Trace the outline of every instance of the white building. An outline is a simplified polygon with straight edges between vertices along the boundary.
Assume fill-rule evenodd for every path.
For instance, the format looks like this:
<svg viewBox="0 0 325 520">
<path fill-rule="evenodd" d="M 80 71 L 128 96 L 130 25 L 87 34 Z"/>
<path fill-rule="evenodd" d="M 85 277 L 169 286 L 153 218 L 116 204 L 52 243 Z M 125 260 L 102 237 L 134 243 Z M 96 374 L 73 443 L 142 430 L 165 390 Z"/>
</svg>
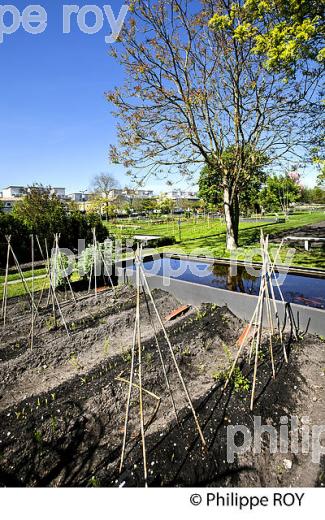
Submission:
<svg viewBox="0 0 325 520">
<path fill-rule="evenodd" d="M 192 191 L 172 190 L 174 191 L 168 192 L 165 195 L 166 197 L 176 201 L 179 200 L 198 201 L 199 199 L 198 193 L 193 191 Z"/>
<path fill-rule="evenodd" d="M 122 189 L 112 189 L 110 192 L 109 197 L 112 199 L 119 197 L 125 199 L 125 200 L 134 199 L 139 199 L 152 198 L 155 196 L 153 190 L 133 189 L 126 188 Z"/>
<path fill-rule="evenodd" d="M 19 186 L 8 186 L 0 192 L 0 206 L 3 212 L 7 213 L 11 212 L 15 204 L 25 196 L 27 195 L 31 188 L 36 189 L 40 191 L 48 189 L 46 187 L 38 186 L 31 187 Z M 66 200 L 65 188 L 54 187 L 50 189 L 50 194 L 56 194 L 58 198 L 62 200 Z"/>
<path fill-rule="evenodd" d="M 26 193 L 26 187 L 20 186 L 8 186 L 2 190 L 2 198 L 4 199 L 8 199 L 20 197 L 24 196 Z"/>
<path fill-rule="evenodd" d="M 12 210 L 14 206 L 19 200 L 19 198 L 15 197 L 14 199 L 13 197 L 9 198 L 8 197 L 4 198 L 1 195 L 0 197 L 0 211 L 4 212 L 5 213 L 10 213 Z"/>
<path fill-rule="evenodd" d="M 135 190 L 135 197 L 138 198 L 150 198 L 154 197 L 154 193 L 153 190 L 147 190 L 137 189 L 139 190 Z"/>
<path fill-rule="evenodd" d="M 84 192 L 73 192 L 75 193 L 68 194 L 67 197 L 68 198 L 73 201 L 76 202 L 87 202 L 89 199 L 89 194 Z"/>
<path fill-rule="evenodd" d="M 46 187 L 36 186 L 31 187 L 17 186 L 8 186 L 2 190 L 2 199 L 13 199 L 22 197 L 28 193 L 32 189 L 30 188 L 36 189 L 41 191 L 47 189 Z M 50 187 L 50 194 L 56 194 L 60 198 L 65 198 L 65 188 L 53 187 Z"/>
</svg>

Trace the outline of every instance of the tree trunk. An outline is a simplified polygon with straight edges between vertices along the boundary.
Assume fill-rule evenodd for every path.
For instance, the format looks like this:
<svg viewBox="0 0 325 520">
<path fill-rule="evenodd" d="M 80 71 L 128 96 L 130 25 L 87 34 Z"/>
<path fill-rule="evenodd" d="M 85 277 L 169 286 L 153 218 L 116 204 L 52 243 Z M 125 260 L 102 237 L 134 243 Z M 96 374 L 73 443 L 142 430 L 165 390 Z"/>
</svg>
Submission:
<svg viewBox="0 0 325 520">
<path fill-rule="evenodd" d="M 239 219 L 240 215 L 239 206 L 239 198 L 237 193 L 235 193 L 233 200 L 233 206 L 232 204 L 233 212 L 233 221 L 234 231 L 235 241 L 238 247 L 239 224 Z"/>
<path fill-rule="evenodd" d="M 224 208 L 226 227 L 226 237 L 227 249 L 231 251 L 236 249 L 238 245 L 238 237 L 239 215 L 239 210 L 238 197 L 236 196 L 234 201 L 230 202 L 230 196 L 229 189 L 225 187 L 224 192 Z"/>
</svg>

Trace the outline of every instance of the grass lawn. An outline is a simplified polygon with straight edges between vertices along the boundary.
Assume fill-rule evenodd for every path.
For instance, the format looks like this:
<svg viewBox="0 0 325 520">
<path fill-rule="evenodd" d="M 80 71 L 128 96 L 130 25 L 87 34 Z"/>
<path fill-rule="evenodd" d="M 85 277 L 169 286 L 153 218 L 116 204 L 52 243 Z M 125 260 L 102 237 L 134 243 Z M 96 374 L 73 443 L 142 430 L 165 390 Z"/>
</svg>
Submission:
<svg viewBox="0 0 325 520">
<path fill-rule="evenodd" d="M 220 220 L 199 219 L 196 224 L 193 219 L 189 220 L 182 219 L 181 226 L 181 233 L 179 237 L 178 218 L 173 222 L 158 223 L 138 220 L 122 224 L 106 223 L 109 232 L 117 238 L 124 238 L 131 237 L 136 234 L 150 234 L 176 237 L 176 244 L 158 248 L 158 251 L 202 255 L 210 257 L 229 258 L 231 254 L 226 250 L 225 243 L 226 231 L 224 222 Z M 322 211 L 318 213 L 290 215 L 288 220 L 284 223 L 244 222 L 240 224 L 239 245 L 240 246 L 233 257 L 243 260 L 261 261 L 259 250 L 259 240 L 261 228 L 265 234 L 275 234 L 285 231 L 291 231 L 306 225 L 320 222 L 325 220 L 325 215 Z M 302 247 L 290 254 L 294 246 L 290 245 L 282 248 L 281 258 L 282 264 L 325 269 L 325 255 L 323 249 L 313 249 L 307 253 Z M 22 282 L 8 285 L 8 297 L 23 295 L 25 291 Z M 35 291 L 40 291 L 44 284 L 44 279 L 35 279 L 34 284 Z M 279 244 L 270 240 L 270 246 L 271 254 L 277 251 Z M 18 272 L 9 275 L 9 281 L 20 279 Z M 35 271 L 35 276 L 45 275 L 46 269 L 39 269 Z M 4 276 L 0 276 L 0 298 L 2 297 Z M 31 277 L 31 270 L 24 273 L 25 278 Z M 72 281 L 79 279 L 77 273 L 73 275 Z M 27 281 L 27 285 L 31 290 L 31 281 Z M 44 287 L 48 288 L 48 281 Z"/>
<path fill-rule="evenodd" d="M 22 282 L 18 282 L 20 283 L 10 284 L 8 286 L 8 298 L 13 298 L 11 297 L 19 296 L 25 294 L 25 290 L 24 286 Z M 49 286 L 48 282 L 43 278 L 39 279 L 35 279 L 34 282 L 34 290 L 35 292 L 40 291 L 43 287 L 44 285 L 44 288 L 48 288 Z M 27 280 L 26 284 L 28 287 L 31 292 L 32 286 L 32 282 Z M 0 290 L 0 296 L 2 299 L 3 291 L 3 285 L 1 285 Z M 45 281 L 45 286 L 44 284 Z"/>
<path fill-rule="evenodd" d="M 26 293 L 24 285 L 21 281 L 16 283 L 10 284 L 8 286 L 8 299 L 16 296 L 24 295 Z M 34 281 L 34 291 L 37 292 L 42 290 L 43 287 L 45 290 L 49 288 L 49 281 L 45 278 L 35 278 Z M 39 276 L 46 273 L 46 269 L 41 269 L 37 271 L 35 269 L 35 276 Z M 72 282 L 80 280 L 78 273 L 73 273 L 71 280 Z M 32 280 L 26 280 L 26 284 L 30 291 L 32 290 Z M 3 293 L 3 282 L 1 279 L 0 292 L 0 299 L 2 299 Z M 27 273 L 28 272 L 24 273 L 24 277 L 27 278 Z M 17 278 L 12 279 L 16 280 Z M 20 278 L 18 275 L 18 279 Z"/>
<path fill-rule="evenodd" d="M 168 223 L 152 223 L 144 221 L 134 221 L 129 226 L 127 222 L 122 226 L 107 222 L 108 231 L 117 238 L 130 237 L 136 234 L 152 234 L 164 236 L 172 236 L 176 238 L 177 244 L 161 247 L 158 251 L 187 253 L 215 257 L 229 258 L 230 254 L 225 248 L 226 228 L 224 222 L 220 220 L 200 220 L 196 223 L 191 219 L 190 221 L 182 220 L 181 225 L 181 234 L 180 238 L 177 221 Z M 240 223 L 239 248 L 236 252 L 236 258 L 243 260 L 252 259 L 259 262 L 261 258 L 258 251 L 261 228 L 265 234 L 275 234 L 285 231 L 291 231 L 306 225 L 320 222 L 325 220 L 324 212 L 292 214 L 285 223 L 246 222 Z M 299 246 L 293 256 L 289 253 L 293 248 L 292 244 L 287 247 L 283 247 L 281 254 L 281 261 L 285 264 L 325 269 L 325 256 L 322 249 L 315 249 L 307 252 Z M 271 252 L 277 250 L 279 244 L 270 241 Z"/>
<path fill-rule="evenodd" d="M 16 272 L 8 275 L 8 279 L 9 283 L 11 281 L 20 280 L 20 274 Z M 40 276 L 46 274 L 46 269 L 44 268 L 40 268 L 42 269 L 35 269 L 34 272 L 34 276 Z M 32 277 L 32 272 L 31 270 L 29 271 L 24 271 L 23 274 L 25 279 Z M 5 279 L 5 275 L 0 275 L 0 283 L 4 283 Z"/>
</svg>

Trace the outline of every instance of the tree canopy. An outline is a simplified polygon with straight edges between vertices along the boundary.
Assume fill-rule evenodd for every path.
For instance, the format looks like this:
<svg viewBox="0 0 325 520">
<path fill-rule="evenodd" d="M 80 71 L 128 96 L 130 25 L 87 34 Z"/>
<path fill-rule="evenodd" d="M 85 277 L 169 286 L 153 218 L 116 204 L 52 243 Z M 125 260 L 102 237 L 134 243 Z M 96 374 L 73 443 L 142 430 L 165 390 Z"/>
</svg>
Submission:
<svg viewBox="0 0 325 520">
<path fill-rule="evenodd" d="M 118 145 L 111 146 L 110 155 L 113 162 L 120 163 L 129 169 L 131 176 L 145 178 L 152 174 L 174 177 L 176 168 L 182 176 L 190 176 L 205 164 L 222 173 L 220 185 L 223 191 L 223 200 L 227 229 L 227 248 L 232 249 L 237 246 L 238 224 L 236 217 L 241 179 L 247 175 L 251 159 L 246 150 L 258 150 L 274 161 L 302 154 L 309 141 L 311 122 L 317 119 L 319 112 L 315 97 L 315 78 L 298 78 L 287 83 L 280 80 L 274 71 L 265 69 L 263 56 L 252 51 L 255 45 L 254 38 L 234 38 L 236 26 L 225 25 L 219 30 L 213 30 L 208 22 L 218 11 L 229 17 L 233 9 L 233 2 L 202 0 L 193 2 L 188 0 L 157 1 L 135 0 L 131 2 L 131 14 L 120 36 L 120 43 L 112 48 L 112 54 L 125 69 L 125 83 L 107 93 L 107 98 L 115 107 L 114 113 L 118 120 Z M 234 158 L 233 167 L 230 171 L 225 158 L 229 147 L 233 147 Z M 242 12 L 238 11 L 238 25 L 245 22 Z"/>
<path fill-rule="evenodd" d="M 238 199 L 241 209 L 245 211 L 254 210 L 258 204 L 258 195 L 263 183 L 266 181 L 266 173 L 265 168 L 269 162 L 268 157 L 256 151 L 251 150 L 247 150 L 250 160 L 247 160 L 246 170 L 246 174 L 242 174 L 238 183 L 239 193 Z M 206 202 L 221 207 L 223 206 L 223 200 L 222 181 L 223 171 L 216 168 L 212 169 L 207 165 L 201 171 L 199 179 L 199 196 Z M 230 172 L 234 167 L 235 155 L 232 147 L 225 151 L 223 159 L 228 166 Z"/>
<path fill-rule="evenodd" d="M 224 3 L 232 6 L 226 13 L 218 5 L 214 15 L 209 22 L 210 26 L 217 30 L 227 27 L 232 27 L 234 31 L 234 37 L 239 41 L 252 38 L 254 44 L 251 51 L 265 56 L 265 66 L 270 69 L 292 73 L 302 64 L 312 60 L 316 65 L 324 62 L 325 58 L 324 37 L 324 2 L 317 0 L 247 0 Z"/>
<path fill-rule="evenodd" d="M 116 204 L 118 201 L 118 196 L 113 197 L 111 191 L 119 187 L 119 183 L 117 181 L 114 176 L 108 173 L 103 173 L 94 176 L 91 182 L 91 204 L 93 211 L 97 212 L 100 214 L 104 213 L 107 219 L 112 216 L 113 216 L 116 208 Z"/>
<path fill-rule="evenodd" d="M 265 187 L 260 191 L 259 199 L 261 206 L 268 211 L 276 211 L 280 210 L 287 213 L 291 204 L 299 200 L 302 194 L 302 188 L 291 178 L 287 175 L 272 175 L 267 178 Z"/>
<path fill-rule="evenodd" d="M 6 244 L 5 235 L 12 235 L 12 243 L 20 262 L 29 262 L 31 257 L 30 240 L 30 234 L 37 235 L 42 245 L 44 256 L 45 254 L 44 241 L 47 240 L 48 249 L 51 250 L 55 234 L 60 233 L 60 247 L 73 249 L 78 247 L 78 239 L 85 239 L 87 243 L 92 241 L 92 228 L 95 227 L 98 240 L 103 241 L 107 236 L 107 230 L 102 224 L 99 216 L 95 214 L 83 215 L 75 206 L 67 201 L 60 200 L 55 194 L 51 193 L 51 188 L 40 185 L 34 185 L 29 188 L 26 196 L 15 204 L 12 214 L 0 214 L 0 241 L 2 245 L 0 257 L 0 262 L 4 261 L 6 248 L 2 246 Z M 35 250 L 36 257 L 40 258 L 38 250 Z"/>
</svg>

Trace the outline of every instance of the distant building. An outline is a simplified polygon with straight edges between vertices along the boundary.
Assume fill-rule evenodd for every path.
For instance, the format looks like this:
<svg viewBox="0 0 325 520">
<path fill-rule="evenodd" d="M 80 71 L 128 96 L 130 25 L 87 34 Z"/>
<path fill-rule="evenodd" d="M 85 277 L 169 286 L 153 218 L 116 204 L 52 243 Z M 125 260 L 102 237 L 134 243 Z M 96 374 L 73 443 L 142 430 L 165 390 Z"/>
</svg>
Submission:
<svg viewBox="0 0 325 520">
<path fill-rule="evenodd" d="M 15 197 L 6 197 L 0 196 L 0 211 L 4 212 L 5 213 L 10 213 L 12 210 L 14 206 L 20 199 L 21 198 Z"/>
<path fill-rule="evenodd" d="M 11 212 L 15 204 L 25 196 L 29 193 L 32 188 L 40 191 L 47 190 L 48 188 L 40 186 L 27 187 L 23 186 L 8 186 L 2 189 L 2 192 L 0 192 L 0 201 L 3 208 L 2 211 L 6 213 Z M 65 188 L 55 187 L 50 189 L 50 194 L 56 194 L 57 197 L 62 200 L 66 200 Z"/>
<path fill-rule="evenodd" d="M 123 188 L 125 189 L 113 189 L 110 191 L 109 198 L 112 199 L 121 198 L 127 201 L 133 199 L 138 199 L 151 198 L 155 197 L 153 190 L 133 189 L 127 188 Z"/>
<path fill-rule="evenodd" d="M 165 193 L 165 197 L 169 198 L 176 201 L 179 200 L 196 201 L 200 200 L 197 192 L 191 191 L 173 190 L 173 191 Z"/>
<path fill-rule="evenodd" d="M 4 199 L 8 199 L 20 197 L 26 195 L 27 189 L 26 187 L 22 186 L 8 186 L 2 190 L 2 198 Z"/>
<path fill-rule="evenodd" d="M 88 201 L 90 196 L 88 193 L 82 192 L 73 192 L 75 193 L 68 194 L 67 197 L 68 198 L 73 201 L 78 203 L 81 202 L 86 202 Z"/>
<path fill-rule="evenodd" d="M 121 198 L 125 199 L 127 198 L 127 194 L 125 190 L 116 188 L 110 190 L 108 198 L 111 200 L 118 199 L 116 198 Z M 105 199 L 105 195 L 103 192 L 103 196 Z"/>
<path fill-rule="evenodd" d="M 140 198 L 150 198 L 154 197 L 154 193 L 153 190 L 135 190 L 135 197 Z"/>
<path fill-rule="evenodd" d="M 42 191 L 47 189 L 46 187 L 36 186 L 31 187 L 17 186 L 8 186 L 2 190 L 2 199 L 20 198 L 24 196 L 32 189 Z M 65 188 L 52 187 L 54 188 L 50 188 L 50 194 L 56 194 L 60 198 L 65 198 Z"/>
</svg>

